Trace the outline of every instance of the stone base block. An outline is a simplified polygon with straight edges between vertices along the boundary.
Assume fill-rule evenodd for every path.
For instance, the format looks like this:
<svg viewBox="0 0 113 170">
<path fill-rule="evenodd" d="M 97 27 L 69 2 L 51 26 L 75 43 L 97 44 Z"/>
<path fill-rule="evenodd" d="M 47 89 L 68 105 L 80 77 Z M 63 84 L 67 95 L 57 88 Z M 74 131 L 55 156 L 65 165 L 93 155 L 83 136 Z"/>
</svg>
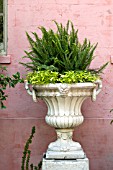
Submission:
<svg viewBox="0 0 113 170">
<path fill-rule="evenodd" d="M 71 160 L 48 160 L 44 158 L 43 157 L 42 170 L 89 170 L 89 162 L 88 158 L 81 159 Z"/>
</svg>

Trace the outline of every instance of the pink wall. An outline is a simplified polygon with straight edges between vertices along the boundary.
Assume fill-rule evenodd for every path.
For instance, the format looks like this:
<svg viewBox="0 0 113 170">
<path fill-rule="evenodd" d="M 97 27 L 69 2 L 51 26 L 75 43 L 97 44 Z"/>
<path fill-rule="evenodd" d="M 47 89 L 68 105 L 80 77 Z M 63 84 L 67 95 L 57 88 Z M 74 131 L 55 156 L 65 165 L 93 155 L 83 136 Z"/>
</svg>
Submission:
<svg viewBox="0 0 113 170">
<path fill-rule="evenodd" d="M 28 43 L 26 38 L 25 31 L 36 31 L 37 27 L 41 25 L 54 28 L 53 19 L 59 22 L 66 23 L 68 19 L 72 20 L 79 31 L 80 39 L 82 40 L 86 37 L 90 39 L 92 43 L 99 43 L 96 53 L 97 57 L 93 62 L 93 67 L 97 67 L 110 60 L 110 56 L 113 56 L 113 0 L 44 0 L 32 0 L 34 1 L 26 0 L 8 0 L 8 52 L 11 56 L 11 64 L 8 64 L 8 69 L 10 74 L 11 74 L 19 70 L 23 76 L 25 74 L 25 70 L 22 66 L 18 64 L 24 54 L 24 50 L 28 48 Z M 41 100 L 39 103 L 33 103 L 32 99 L 25 91 L 23 84 L 19 85 L 14 89 L 8 89 L 9 99 L 6 101 L 7 109 L 3 111 L 0 110 L 0 170 L 20 170 L 22 153 L 25 141 L 26 141 L 30 133 L 32 126 L 36 125 L 36 130 L 37 132 L 34 139 L 32 147 L 32 159 L 35 164 L 40 160 L 44 151 L 46 151 L 48 143 L 56 138 L 54 130 L 45 123 L 44 119 L 47 109 L 45 105 Z M 85 101 L 82 108 L 85 118 L 84 124 L 77 128 L 74 134 L 74 138 L 81 143 L 90 161 L 90 170 L 113 170 L 113 125 L 109 125 L 113 115 L 109 111 L 113 106 L 113 65 L 110 63 L 102 76 L 103 78 L 103 90 L 99 95 L 96 102 L 92 103 L 89 99 Z"/>
</svg>

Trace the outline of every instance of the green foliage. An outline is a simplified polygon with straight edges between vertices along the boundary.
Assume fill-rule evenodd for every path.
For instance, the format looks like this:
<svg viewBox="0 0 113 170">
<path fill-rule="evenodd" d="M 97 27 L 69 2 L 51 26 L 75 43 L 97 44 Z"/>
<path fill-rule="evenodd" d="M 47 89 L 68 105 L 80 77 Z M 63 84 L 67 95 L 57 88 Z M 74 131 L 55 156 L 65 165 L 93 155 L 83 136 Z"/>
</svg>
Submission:
<svg viewBox="0 0 113 170">
<path fill-rule="evenodd" d="M 53 83 L 70 83 L 68 84 L 72 83 L 87 82 L 93 82 L 95 81 L 100 77 L 95 74 L 87 71 L 75 71 L 77 72 L 71 71 L 66 72 L 63 74 L 59 74 L 58 72 L 54 72 L 47 70 L 45 71 L 40 71 L 28 73 L 27 78 L 27 79 L 29 83 L 34 85 L 39 84 L 39 85 Z"/>
<path fill-rule="evenodd" d="M 42 162 L 40 161 L 38 165 L 36 166 L 33 165 L 33 162 L 30 166 L 29 164 L 30 160 L 31 152 L 29 149 L 29 147 L 32 142 L 33 136 L 34 138 L 35 130 L 35 125 L 33 128 L 32 126 L 32 130 L 30 136 L 27 141 L 25 145 L 23 153 L 22 160 L 21 170 L 29 170 L 29 166 L 31 170 L 40 170 L 41 166 L 42 166 Z"/>
<path fill-rule="evenodd" d="M 53 72 L 49 70 L 45 70 L 47 71 L 39 71 L 35 72 L 37 71 L 29 73 L 28 72 L 27 79 L 28 81 L 33 84 L 41 84 L 39 85 L 44 84 L 53 83 L 57 82 L 58 78 L 58 72 Z"/>
<path fill-rule="evenodd" d="M 57 30 L 55 33 L 51 28 L 47 31 L 45 27 L 43 27 L 43 26 L 38 29 L 40 29 L 42 33 L 42 37 L 40 38 L 35 31 L 34 33 L 33 31 L 33 38 L 27 33 L 26 33 L 30 46 L 30 51 L 25 51 L 26 55 L 23 57 L 30 59 L 30 62 L 24 63 L 20 63 L 22 64 L 27 68 L 33 71 L 41 71 L 45 70 L 56 71 L 62 74 L 65 72 L 69 71 L 88 70 L 92 60 L 93 60 L 94 56 L 94 52 L 97 46 L 97 44 L 95 45 L 91 45 L 90 41 L 89 41 L 85 38 L 83 42 L 84 43 L 80 43 L 78 37 L 78 30 L 75 30 L 73 23 L 70 21 L 67 22 L 66 26 L 64 26 L 60 23 L 59 25 L 56 21 L 53 22 L 56 24 Z"/>
<path fill-rule="evenodd" d="M 95 82 L 99 77 L 95 74 L 90 73 L 92 72 L 84 71 L 79 71 L 73 72 L 75 71 L 68 71 L 70 72 L 66 72 L 65 75 L 61 75 L 60 82 L 63 83 L 70 83 L 68 84 L 72 83 L 76 83 L 91 82 Z"/>
<path fill-rule="evenodd" d="M 23 79 L 20 78 L 20 74 L 18 71 L 17 73 L 12 75 L 12 77 L 11 77 L 4 73 L 4 71 L 7 71 L 6 67 L 4 67 L 0 66 L 0 72 L 1 70 L 0 75 L 0 105 L 1 109 L 7 108 L 6 107 L 3 102 L 4 101 L 6 100 L 8 96 L 5 94 L 5 89 L 6 91 L 7 86 L 15 88 L 13 87 L 15 87 L 17 83 L 23 83 Z"/>
</svg>

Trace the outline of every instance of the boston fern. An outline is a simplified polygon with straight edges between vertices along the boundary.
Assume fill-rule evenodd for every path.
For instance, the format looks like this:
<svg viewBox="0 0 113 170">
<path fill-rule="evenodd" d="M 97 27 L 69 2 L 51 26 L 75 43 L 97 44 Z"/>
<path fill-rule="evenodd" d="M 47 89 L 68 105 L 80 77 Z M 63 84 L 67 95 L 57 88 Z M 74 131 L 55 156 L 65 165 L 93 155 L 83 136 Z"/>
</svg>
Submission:
<svg viewBox="0 0 113 170">
<path fill-rule="evenodd" d="M 47 31 L 45 27 L 41 27 L 38 29 L 40 29 L 42 33 L 42 37 L 40 38 L 35 31 L 32 33 L 34 37 L 35 38 L 31 38 L 31 36 L 27 33 L 26 33 L 28 40 L 30 44 L 30 51 L 25 51 L 26 55 L 25 58 L 28 58 L 32 61 L 28 63 L 22 63 L 28 68 L 29 68 L 34 71 L 43 70 L 47 70 L 58 71 L 59 73 L 63 73 L 70 70 L 84 70 L 88 69 L 90 64 L 93 59 L 93 54 L 97 46 L 97 44 L 95 45 L 91 45 L 90 40 L 89 42 L 86 38 L 83 42 L 83 44 L 80 43 L 78 39 L 78 30 L 75 30 L 72 22 L 68 21 L 65 27 L 61 24 L 59 24 L 55 21 L 54 21 L 57 27 L 57 31 L 55 33 L 51 28 Z"/>
<path fill-rule="evenodd" d="M 22 64 L 29 70 L 31 70 L 36 73 L 36 71 L 43 71 L 47 70 L 55 72 L 57 72 L 60 74 L 65 74 L 65 72 L 72 71 L 76 72 L 80 71 L 84 71 L 86 70 L 97 74 L 103 70 L 103 69 L 107 64 L 107 63 L 97 70 L 89 70 L 89 67 L 94 57 L 94 52 L 97 46 L 97 44 L 93 45 L 85 38 L 83 42 L 84 43 L 80 43 L 78 37 L 78 30 L 75 30 L 73 23 L 70 21 L 67 22 L 66 26 L 63 26 L 61 22 L 59 25 L 55 20 L 54 23 L 56 24 L 57 30 L 55 33 L 52 29 L 47 30 L 45 27 L 42 26 L 38 29 L 40 29 L 42 34 L 41 39 L 36 32 L 32 32 L 32 36 L 30 36 L 27 32 L 26 34 L 30 45 L 30 49 L 29 51 L 25 51 L 26 55 L 23 57 L 30 59 L 30 61 L 26 63 L 20 63 Z"/>
</svg>

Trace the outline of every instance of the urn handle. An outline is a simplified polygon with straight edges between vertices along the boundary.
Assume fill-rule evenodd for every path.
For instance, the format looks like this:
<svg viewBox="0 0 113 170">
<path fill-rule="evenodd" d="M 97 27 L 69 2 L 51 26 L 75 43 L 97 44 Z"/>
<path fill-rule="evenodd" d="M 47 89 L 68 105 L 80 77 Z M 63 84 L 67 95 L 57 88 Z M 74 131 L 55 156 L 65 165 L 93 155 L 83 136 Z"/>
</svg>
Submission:
<svg viewBox="0 0 113 170">
<path fill-rule="evenodd" d="M 98 80 L 94 83 L 98 86 L 97 87 L 93 89 L 92 100 L 92 101 L 96 101 L 96 97 L 100 92 L 102 88 L 102 81 L 100 80 Z"/>
<path fill-rule="evenodd" d="M 29 85 L 29 84 L 27 80 L 23 81 L 25 82 L 25 88 L 28 94 L 32 96 L 34 102 L 37 102 L 36 94 L 34 89 L 33 88 L 31 92 Z"/>
</svg>

